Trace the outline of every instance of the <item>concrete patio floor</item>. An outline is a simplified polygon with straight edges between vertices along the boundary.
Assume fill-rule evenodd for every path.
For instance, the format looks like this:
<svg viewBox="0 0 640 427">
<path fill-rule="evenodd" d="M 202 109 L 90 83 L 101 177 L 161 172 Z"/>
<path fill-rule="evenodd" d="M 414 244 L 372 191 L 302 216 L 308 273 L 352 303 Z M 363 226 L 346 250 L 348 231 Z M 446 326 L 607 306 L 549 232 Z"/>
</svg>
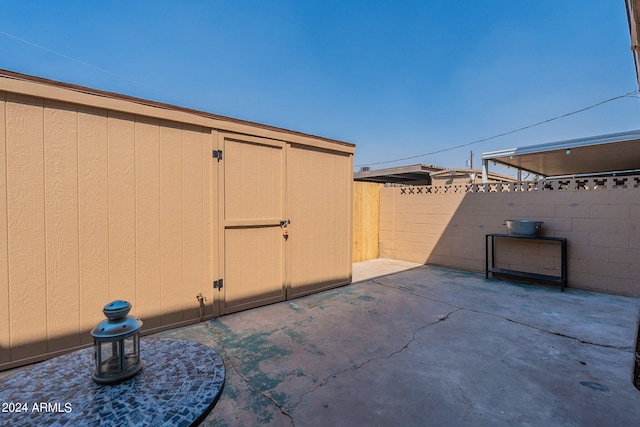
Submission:
<svg viewBox="0 0 640 427">
<path fill-rule="evenodd" d="M 640 417 L 640 392 L 631 384 L 640 300 L 569 289 L 563 293 L 553 286 L 525 285 L 499 280 L 487 280 L 481 275 L 387 260 L 375 260 L 354 265 L 354 278 L 364 279 L 358 283 L 313 295 L 230 315 L 154 335 L 194 340 L 210 346 L 224 358 L 228 377 L 220 400 L 202 425 L 211 426 L 377 426 L 542 425 L 636 426 Z M 385 277 L 382 273 L 411 268 Z"/>
</svg>

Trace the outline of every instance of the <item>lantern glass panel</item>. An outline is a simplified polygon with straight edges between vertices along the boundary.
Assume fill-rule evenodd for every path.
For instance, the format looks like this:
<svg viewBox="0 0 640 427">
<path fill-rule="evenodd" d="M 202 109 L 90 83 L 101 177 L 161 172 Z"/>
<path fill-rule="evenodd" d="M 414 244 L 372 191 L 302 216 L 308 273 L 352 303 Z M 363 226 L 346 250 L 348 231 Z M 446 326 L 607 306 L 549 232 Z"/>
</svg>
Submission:
<svg viewBox="0 0 640 427">
<path fill-rule="evenodd" d="M 101 373 L 107 373 L 118 372 L 122 370 L 122 367 L 120 365 L 119 351 L 120 343 L 119 341 L 115 341 L 111 342 L 100 342 L 99 345 L 100 356 L 99 360 L 101 361 L 99 368 Z"/>
<path fill-rule="evenodd" d="M 125 363 L 124 370 L 126 370 L 133 366 L 137 364 L 139 360 L 138 347 L 137 342 L 140 336 L 136 335 L 135 336 L 129 337 L 124 340 L 124 357 Z"/>
</svg>

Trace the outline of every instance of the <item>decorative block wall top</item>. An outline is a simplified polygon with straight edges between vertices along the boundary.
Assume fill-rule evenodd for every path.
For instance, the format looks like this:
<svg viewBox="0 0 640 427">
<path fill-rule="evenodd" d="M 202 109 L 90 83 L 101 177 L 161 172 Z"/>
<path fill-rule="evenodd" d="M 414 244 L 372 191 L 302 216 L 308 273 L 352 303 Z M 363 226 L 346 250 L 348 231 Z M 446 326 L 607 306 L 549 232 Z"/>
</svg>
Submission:
<svg viewBox="0 0 640 427">
<path fill-rule="evenodd" d="M 523 181 L 519 183 L 504 183 L 498 182 L 423 186 L 408 186 L 400 187 L 400 194 L 412 195 L 429 194 L 477 193 L 525 192 L 546 191 L 586 191 L 630 189 L 640 189 L 640 176 L 630 176 L 623 176 L 578 178 L 542 179 L 534 181 Z"/>
</svg>

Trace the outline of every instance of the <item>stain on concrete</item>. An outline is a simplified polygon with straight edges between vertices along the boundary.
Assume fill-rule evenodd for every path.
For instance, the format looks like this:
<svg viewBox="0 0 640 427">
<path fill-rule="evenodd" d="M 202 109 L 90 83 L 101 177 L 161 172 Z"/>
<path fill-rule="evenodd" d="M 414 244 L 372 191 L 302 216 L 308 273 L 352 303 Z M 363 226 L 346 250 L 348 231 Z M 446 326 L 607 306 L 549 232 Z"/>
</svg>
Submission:
<svg viewBox="0 0 640 427">
<path fill-rule="evenodd" d="M 261 368 L 261 364 L 267 361 L 271 362 L 290 355 L 291 351 L 275 343 L 274 334 L 278 333 L 283 329 L 276 329 L 243 333 L 236 333 L 221 320 L 207 322 L 209 333 L 214 335 L 217 339 L 217 346 L 221 351 L 227 367 L 234 374 L 228 381 L 222 396 L 233 401 L 244 410 L 248 410 L 252 412 L 260 424 L 267 424 L 273 421 L 274 413 L 280 412 L 286 415 L 284 408 L 289 398 L 286 393 L 274 391 L 287 377 L 305 375 L 300 369 L 290 373 L 286 371 L 266 372 Z M 237 381 L 246 382 L 248 394 L 244 396 L 237 391 Z"/>
<path fill-rule="evenodd" d="M 287 306 L 296 312 L 299 312 L 303 310 L 304 309 L 293 302 L 289 302 Z"/>
<path fill-rule="evenodd" d="M 628 369 L 618 362 L 633 352 L 626 342 L 632 340 L 617 312 L 637 311 L 637 302 L 583 292 L 560 293 L 552 288 L 484 280 L 484 275 L 425 267 L 278 304 L 180 329 L 179 336 L 207 343 L 224 357 L 228 375 L 222 397 L 203 425 L 269 425 L 274 427 L 302 425 L 335 425 L 337 419 L 344 425 L 357 425 L 367 419 L 370 425 L 418 425 L 424 421 L 424 407 L 437 402 L 430 408 L 434 422 L 466 424 L 475 420 L 485 424 L 515 425 L 534 421 L 541 425 L 548 421 L 546 414 L 520 405 L 520 394 L 502 390 L 527 390 L 526 398 L 548 408 L 554 422 L 569 423 L 580 413 L 579 423 L 613 421 L 620 425 L 630 425 L 628 421 L 637 418 L 637 392 L 629 382 Z M 492 407 L 502 401 L 505 411 L 489 412 L 482 409 Z M 446 383 L 452 372 L 459 372 L 460 381 Z M 575 384 L 581 380 L 586 389 L 576 394 Z M 474 355 L 469 355 L 468 340 L 475 342 Z M 413 381 L 397 381 L 409 372 Z M 563 400 L 549 394 L 562 392 Z M 591 395 L 586 403 L 583 393 Z M 565 321 L 557 321 L 559 312 Z M 605 377 L 607 386 L 598 381 Z M 600 324 L 608 325 L 602 333 Z"/>
<path fill-rule="evenodd" d="M 326 303 L 330 303 L 335 301 L 337 299 L 348 302 L 350 301 L 354 291 L 351 287 L 345 286 L 309 296 L 312 300 L 312 301 L 308 308 L 317 308 L 322 310 L 326 307 Z"/>
<path fill-rule="evenodd" d="M 301 343 L 304 341 L 304 334 L 303 334 L 298 330 L 294 328 L 288 328 L 284 331 L 294 342 Z M 300 325 L 298 321 L 294 326 L 300 326 Z"/>
<path fill-rule="evenodd" d="M 596 391 L 602 392 L 604 393 L 609 392 L 609 388 L 605 385 L 600 384 L 595 382 L 583 381 L 579 383 L 584 386 L 588 387 Z"/>
<path fill-rule="evenodd" d="M 307 347 L 306 345 L 304 349 L 307 352 L 317 356 L 321 356 L 321 357 L 326 355 L 326 353 L 319 349 L 318 346 L 312 343 L 309 343 Z"/>
</svg>

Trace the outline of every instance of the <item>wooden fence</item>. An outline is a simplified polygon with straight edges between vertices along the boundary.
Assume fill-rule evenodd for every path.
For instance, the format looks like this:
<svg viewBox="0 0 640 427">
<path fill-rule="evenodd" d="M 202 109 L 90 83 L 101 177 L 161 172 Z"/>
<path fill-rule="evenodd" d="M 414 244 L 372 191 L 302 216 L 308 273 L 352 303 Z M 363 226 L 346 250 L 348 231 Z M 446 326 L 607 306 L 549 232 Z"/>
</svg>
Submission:
<svg viewBox="0 0 640 427">
<path fill-rule="evenodd" d="M 353 210 L 353 262 L 358 262 L 378 258 L 379 224 L 380 190 L 383 186 L 382 184 L 363 182 L 354 182 L 353 201 L 354 205 Z"/>
</svg>

